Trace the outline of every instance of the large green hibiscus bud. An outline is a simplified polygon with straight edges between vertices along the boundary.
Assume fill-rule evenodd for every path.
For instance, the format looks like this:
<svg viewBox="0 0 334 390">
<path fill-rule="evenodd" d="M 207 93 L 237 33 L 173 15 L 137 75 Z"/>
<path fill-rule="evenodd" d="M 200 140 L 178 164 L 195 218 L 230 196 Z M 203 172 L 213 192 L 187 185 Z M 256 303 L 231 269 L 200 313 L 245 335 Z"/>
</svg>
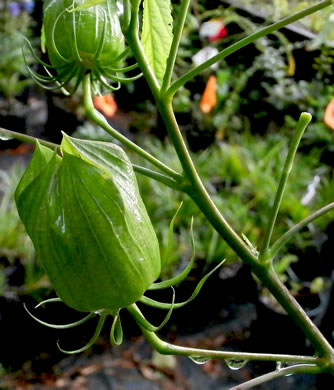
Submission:
<svg viewBox="0 0 334 390">
<path fill-rule="evenodd" d="M 73 139 L 64 135 L 61 147 L 61 156 L 38 143 L 33 157 L 16 191 L 16 201 L 19 214 L 34 245 L 36 253 L 59 297 L 69 306 L 80 311 L 87 312 L 105 309 L 113 311 L 126 307 L 137 301 L 160 274 L 160 257 L 158 240 L 140 195 L 131 163 L 123 150 L 115 144 Z"/>
<path fill-rule="evenodd" d="M 122 33 L 115 0 L 102 0 L 98 2 L 93 2 L 85 0 L 45 0 L 43 10 L 43 28 L 46 47 L 51 64 L 56 68 L 60 82 L 67 81 L 73 77 L 80 79 L 85 72 L 90 71 L 97 75 L 107 75 L 120 66 L 121 55 L 124 51 L 124 37 Z"/>
</svg>

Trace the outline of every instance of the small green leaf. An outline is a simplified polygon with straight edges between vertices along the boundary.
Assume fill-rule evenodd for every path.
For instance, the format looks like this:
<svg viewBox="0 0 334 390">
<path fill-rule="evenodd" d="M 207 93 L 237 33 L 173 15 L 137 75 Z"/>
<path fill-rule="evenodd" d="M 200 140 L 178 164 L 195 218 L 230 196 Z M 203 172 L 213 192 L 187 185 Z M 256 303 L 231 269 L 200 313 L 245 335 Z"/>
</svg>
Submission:
<svg viewBox="0 0 334 390">
<path fill-rule="evenodd" d="M 141 40 L 148 60 L 159 82 L 162 82 L 166 68 L 166 65 L 173 37 L 172 29 L 173 21 L 171 11 L 171 5 L 170 0 L 144 0 L 143 27 Z"/>
<path fill-rule="evenodd" d="M 312 280 L 310 288 L 311 293 L 316 294 L 321 293 L 319 292 L 323 291 L 326 286 L 326 284 L 324 278 L 319 276 Z"/>
</svg>

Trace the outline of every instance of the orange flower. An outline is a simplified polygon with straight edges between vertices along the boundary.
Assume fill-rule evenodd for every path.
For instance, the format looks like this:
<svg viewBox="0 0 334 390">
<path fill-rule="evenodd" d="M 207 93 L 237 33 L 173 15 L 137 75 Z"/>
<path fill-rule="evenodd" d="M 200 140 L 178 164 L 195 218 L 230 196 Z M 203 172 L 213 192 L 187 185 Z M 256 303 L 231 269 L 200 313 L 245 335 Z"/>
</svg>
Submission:
<svg viewBox="0 0 334 390">
<path fill-rule="evenodd" d="M 103 113 L 106 117 L 111 118 L 114 116 L 117 110 L 117 105 L 112 95 L 108 94 L 109 95 L 101 96 L 94 96 L 93 101 L 94 107 Z"/>
<path fill-rule="evenodd" d="M 325 124 L 333 130 L 334 130 L 334 97 L 328 104 L 325 110 L 324 119 Z"/>
<path fill-rule="evenodd" d="M 212 75 L 211 75 L 208 80 L 207 84 L 202 96 L 200 103 L 200 108 L 202 112 L 206 114 L 210 112 L 216 105 L 217 104 L 216 91 L 216 76 Z"/>
</svg>

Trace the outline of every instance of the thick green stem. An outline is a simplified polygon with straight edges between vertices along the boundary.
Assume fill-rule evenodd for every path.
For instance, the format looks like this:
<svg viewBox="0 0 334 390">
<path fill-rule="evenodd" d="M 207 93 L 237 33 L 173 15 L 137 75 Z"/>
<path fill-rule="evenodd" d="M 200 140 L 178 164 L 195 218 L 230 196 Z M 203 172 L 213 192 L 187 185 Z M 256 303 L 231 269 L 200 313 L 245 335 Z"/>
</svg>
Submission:
<svg viewBox="0 0 334 390">
<path fill-rule="evenodd" d="M 182 76 L 172 84 L 166 93 L 171 96 L 173 96 L 179 88 L 209 67 L 244 47 L 269 34 L 299 20 L 324 8 L 333 4 L 332 0 L 324 0 L 308 8 L 293 15 L 283 19 L 254 33 L 235 43 L 223 50 L 216 55 Z"/>
<path fill-rule="evenodd" d="M 162 354 L 170 355 L 176 355 L 192 357 L 204 357 L 210 359 L 220 359 L 224 360 L 235 359 L 249 361 L 266 361 L 300 363 L 322 364 L 323 360 L 315 357 L 304 356 L 298 355 L 276 354 L 250 353 L 223 351 L 210 350 L 185 347 L 168 343 L 160 339 L 154 332 L 148 331 L 145 327 L 141 325 L 141 318 L 142 314 L 137 306 L 134 304 L 126 308 L 134 318 L 138 325 L 141 329 L 145 337 L 155 350 Z"/>
<path fill-rule="evenodd" d="M 186 177 L 188 184 L 184 189 L 188 194 L 196 203 L 218 232 L 245 262 L 256 267 L 258 263 L 256 258 L 244 242 L 231 227 L 219 211 L 205 188 L 199 176 L 182 136 L 175 118 L 171 102 L 166 100 L 157 101 L 159 110 L 163 118 L 173 144 L 177 153 Z"/>
<path fill-rule="evenodd" d="M 294 159 L 301 139 L 303 135 L 306 128 L 310 122 L 312 118 L 310 114 L 306 113 L 302 113 L 300 116 L 295 133 L 292 139 L 282 172 L 276 194 L 273 206 L 269 215 L 268 223 L 265 230 L 263 245 L 261 252 L 260 259 L 263 261 L 267 261 L 268 257 L 268 251 L 270 243 L 276 220 L 279 210 L 286 186 L 289 176 L 293 167 Z"/>
</svg>

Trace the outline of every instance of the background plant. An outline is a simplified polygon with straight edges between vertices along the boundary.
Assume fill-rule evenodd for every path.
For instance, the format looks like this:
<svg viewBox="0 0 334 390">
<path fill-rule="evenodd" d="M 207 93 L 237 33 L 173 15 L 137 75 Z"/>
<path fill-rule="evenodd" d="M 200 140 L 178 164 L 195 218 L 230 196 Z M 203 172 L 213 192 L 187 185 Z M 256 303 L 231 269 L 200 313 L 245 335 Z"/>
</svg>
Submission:
<svg viewBox="0 0 334 390">
<path fill-rule="evenodd" d="M 172 82 L 173 68 L 189 3 L 188 1 L 182 2 L 173 38 L 171 34 L 171 18 L 168 10 L 163 9 L 164 29 L 158 36 L 153 31 L 150 36 L 150 8 L 145 7 L 143 38 L 142 42 L 139 41 L 137 13 L 140 3 L 133 0 L 129 25 L 125 25 L 124 33 L 135 57 L 150 87 L 181 164 L 183 172 L 177 172 L 119 134 L 98 115 L 91 102 L 89 74 L 84 81 L 84 102 L 87 116 L 103 128 L 130 149 L 149 162 L 162 173 L 134 164 L 135 171 L 185 193 L 194 201 L 210 223 L 214 226 L 217 232 L 252 270 L 294 320 L 316 351 L 317 356 L 296 356 L 199 350 L 172 345 L 161 341 L 154 331 L 148 330 L 140 320 L 140 312 L 132 306 L 129 310 L 138 323 L 148 341 L 161 353 L 186 355 L 197 361 L 211 357 L 227 359 L 233 358 L 243 362 L 247 360 L 268 360 L 301 363 L 293 366 L 277 370 L 237 388 L 249 388 L 263 382 L 286 374 L 302 372 L 307 373 L 331 372 L 333 364 L 333 350 L 326 340 L 283 286 L 272 266 L 274 258 L 282 246 L 294 232 L 306 226 L 316 218 L 333 208 L 333 204 L 324 207 L 313 215 L 307 217 L 282 236 L 271 246 L 272 233 L 283 198 L 283 194 L 301 136 L 310 120 L 310 114 L 302 114 L 297 124 L 296 132 L 292 139 L 279 181 L 274 204 L 269 213 L 263 240 L 258 250 L 252 242 L 244 236 L 240 237 L 217 208 L 203 184 L 175 120 L 172 107 L 172 99 L 177 90 L 203 70 L 208 69 L 212 64 L 257 39 L 305 15 L 330 5 L 331 1 L 323 1 L 305 11 L 292 16 L 283 21 L 256 32 L 219 53 Z M 151 50 L 154 42 L 162 38 L 171 44 L 160 48 L 160 52 Z"/>
<path fill-rule="evenodd" d="M 31 293 L 37 292 L 40 288 L 45 288 L 49 286 L 45 279 L 44 274 L 35 260 L 34 250 L 30 239 L 27 235 L 24 227 L 18 215 L 14 199 L 14 193 L 18 183 L 24 171 L 25 167 L 22 164 L 13 166 L 9 172 L 0 169 L 0 181 L 1 185 L 0 198 L 0 252 L 2 281 L 0 295 L 7 295 L 11 293 L 18 294 L 30 292 Z M 15 268 L 23 267 L 24 271 L 24 287 L 15 285 L 8 283 L 13 278 L 9 275 L 15 271 Z"/>
<path fill-rule="evenodd" d="M 0 93 L 8 100 L 19 94 L 27 85 L 31 84 L 31 79 L 27 77 L 29 73 L 27 70 L 25 62 L 22 56 L 22 48 L 24 45 L 24 36 L 28 38 L 32 35 L 31 29 L 33 24 L 33 21 L 30 15 L 35 4 L 31 1 L 3 1 L 0 17 L 0 38 L 1 42 L 0 55 Z M 27 56 L 27 62 L 32 64 L 34 58 Z"/>
<path fill-rule="evenodd" d="M 313 4 L 310 0 L 299 1 L 289 0 L 276 0 L 266 1 L 244 0 L 241 2 L 236 1 L 232 3 L 236 5 L 249 6 L 261 13 L 266 17 L 274 20 L 289 15 L 290 12 L 295 12 Z M 298 22 L 303 26 L 307 27 L 315 32 L 320 33 L 322 37 L 328 40 L 332 40 L 333 36 L 330 30 L 331 21 L 330 16 L 333 11 L 333 7 L 329 7 L 316 14 L 311 15 Z"/>
</svg>

